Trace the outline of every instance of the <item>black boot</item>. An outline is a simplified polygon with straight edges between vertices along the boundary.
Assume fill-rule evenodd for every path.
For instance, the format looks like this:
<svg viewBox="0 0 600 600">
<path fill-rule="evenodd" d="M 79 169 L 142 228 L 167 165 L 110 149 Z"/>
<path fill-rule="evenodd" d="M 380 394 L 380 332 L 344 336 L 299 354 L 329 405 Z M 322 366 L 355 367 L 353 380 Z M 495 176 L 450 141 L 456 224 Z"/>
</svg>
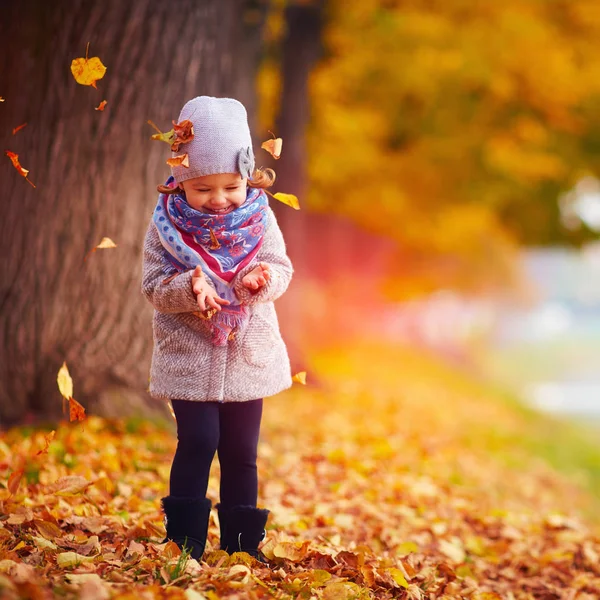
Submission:
<svg viewBox="0 0 600 600">
<path fill-rule="evenodd" d="M 230 554 L 241 551 L 249 554 L 259 560 L 261 556 L 258 550 L 258 546 L 265 536 L 265 527 L 269 513 L 267 509 L 259 509 L 255 507 L 242 505 L 226 508 L 218 504 L 217 508 L 219 516 L 220 530 L 220 547 Z"/>
<path fill-rule="evenodd" d="M 202 557 L 206 543 L 209 517 L 211 508 L 211 501 L 206 498 L 182 498 L 171 496 L 162 498 L 161 503 L 165 516 L 166 540 L 173 540 L 182 551 L 184 546 L 189 550 L 192 558 L 198 560 Z"/>
</svg>

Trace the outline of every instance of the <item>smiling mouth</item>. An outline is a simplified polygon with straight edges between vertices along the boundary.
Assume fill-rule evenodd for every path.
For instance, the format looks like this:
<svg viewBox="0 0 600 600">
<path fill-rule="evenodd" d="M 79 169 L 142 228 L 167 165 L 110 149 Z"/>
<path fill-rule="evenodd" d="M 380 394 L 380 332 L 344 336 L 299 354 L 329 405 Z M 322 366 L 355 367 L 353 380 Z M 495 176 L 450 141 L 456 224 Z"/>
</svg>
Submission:
<svg viewBox="0 0 600 600">
<path fill-rule="evenodd" d="M 225 214 L 230 212 L 234 209 L 234 205 L 230 205 L 230 206 L 223 208 L 217 209 L 205 207 L 206 208 L 204 209 L 213 214 Z"/>
</svg>

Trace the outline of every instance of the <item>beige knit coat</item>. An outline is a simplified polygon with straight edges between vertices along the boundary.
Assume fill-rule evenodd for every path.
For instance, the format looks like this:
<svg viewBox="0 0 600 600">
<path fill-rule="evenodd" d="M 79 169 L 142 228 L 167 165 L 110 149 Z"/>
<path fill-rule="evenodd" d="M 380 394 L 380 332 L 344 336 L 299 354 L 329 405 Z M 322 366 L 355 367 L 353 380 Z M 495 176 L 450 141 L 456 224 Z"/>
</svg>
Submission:
<svg viewBox="0 0 600 600">
<path fill-rule="evenodd" d="M 245 329 L 225 346 L 214 346 L 205 325 L 197 314 L 199 309 L 191 282 L 192 271 L 186 271 L 169 280 L 165 270 L 166 259 L 154 223 L 150 222 L 144 242 L 142 292 L 154 307 L 153 333 L 154 339 L 149 392 L 155 398 L 226 402 L 247 401 L 274 395 L 291 386 L 290 364 L 285 344 L 281 336 L 273 303 L 288 287 L 293 271 L 292 265 L 287 255 L 283 236 L 272 211 L 269 207 L 262 246 L 254 260 L 236 275 L 233 284 L 238 298 L 249 307 L 250 317 Z M 271 278 L 258 292 L 252 292 L 241 285 L 242 278 L 261 262 L 269 263 Z"/>
</svg>

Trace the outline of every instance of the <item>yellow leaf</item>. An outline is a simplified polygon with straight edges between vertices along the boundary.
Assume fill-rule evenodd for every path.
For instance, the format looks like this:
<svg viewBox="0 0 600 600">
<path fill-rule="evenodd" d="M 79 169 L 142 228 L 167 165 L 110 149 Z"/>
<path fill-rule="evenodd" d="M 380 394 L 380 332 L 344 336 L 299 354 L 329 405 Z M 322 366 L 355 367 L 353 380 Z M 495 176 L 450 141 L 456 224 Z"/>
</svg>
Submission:
<svg viewBox="0 0 600 600">
<path fill-rule="evenodd" d="M 302 542 L 279 542 L 273 549 L 273 554 L 275 557 L 282 558 L 289 560 L 292 562 L 298 562 L 304 559 L 307 553 L 310 541 L 306 541 Z"/>
<path fill-rule="evenodd" d="M 395 583 L 404 588 L 408 588 L 409 585 L 404 575 L 400 569 L 394 568 L 390 568 L 389 571 Z"/>
<path fill-rule="evenodd" d="M 63 568 L 76 566 L 83 563 L 93 563 L 94 559 L 93 557 L 87 557 L 76 553 L 76 552 L 69 551 L 67 552 L 63 552 L 56 555 L 56 560 L 59 567 Z"/>
<path fill-rule="evenodd" d="M 73 382 L 70 375 L 67 367 L 66 362 L 64 362 L 58 373 L 57 379 L 59 390 L 63 397 L 67 400 L 73 396 Z"/>
<path fill-rule="evenodd" d="M 300 210 L 300 207 L 298 199 L 295 195 L 278 192 L 279 193 L 272 194 L 273 197 L 279 201 L 291 207 L 296 210 Z"/>
<path fill-rule="evenodd" d="M 292 377 L 292 381 L 304 385 L 306 385 L 306 380 L 307 372 L 303 371 L 296 374 Z"/>
<path fill-rule="evenodd" d="M 166 163 L 172 167 L 181 166 L 189 168 L 189 157 L 187 153 L 174 157 L 167 159 Z"/>
<path fill-rule="evenodd" d="M 62 477 L 49 487 L 49 492 L 59 496 L 72 496 L 80 493 L 86 489 L 91 483 L 83 477 L 74 475 L 72 476 L 66 476 Z"/>
<path fill-rule="evenodd" d="M 88 55 L 89 42 L 86 48 L 86 57 L 74 59 L 71 64 L 71 71 L 78 84 L 85 85 L 90 85 L 96 88 L 96 81 L 97 81 L 103 78 L 107 69 L 102 63 L 99 57 L 88 58 L 87 53 Z"/>
<path fill-rule="evenodd" d="M 57 545 L 52 542 L 42 537 L 36 536 L 32 536 L 33 540 L 38 547 L 43 550 L 47 549 L 52 550 L 57 550 Z"/>
<path fill-rule="evenodd" d="M 282 149 L 282 138 L 275 138 L 266 141 L 262 143 L 261 148 L 265 150 L 270 153 L 273 158 L 277 160 L 280 158 Z"/>
<path fill-rule="evenodd" d="M 103 237 L 101 241 L 96 247 L 98 249 L 112 248 L 116 248 L 117 246 L 110 238 L 106 237 Z"/>
</svg>

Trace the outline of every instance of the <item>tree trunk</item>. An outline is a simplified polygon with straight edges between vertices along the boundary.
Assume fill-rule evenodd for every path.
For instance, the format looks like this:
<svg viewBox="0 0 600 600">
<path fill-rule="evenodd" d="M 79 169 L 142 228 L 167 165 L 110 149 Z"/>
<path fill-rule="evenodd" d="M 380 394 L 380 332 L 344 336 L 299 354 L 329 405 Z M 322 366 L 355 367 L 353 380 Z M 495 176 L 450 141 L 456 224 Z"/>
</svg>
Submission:
<svg viewBox="0 0 600 600">
<path fill-rule="evenodd" d="M 41 1 L 3 2 L 0 7 L 0 67 L 1 77 L 0 134 L 3 149 L 15 151 L 37 189 L 25 182 L 4 155 L 0 168 L 3 192 L 0 227 L 0 424 L 7 425 L 21 420 L 29 413 L 54 419 L 62 408 L 55 378 L 62 362 L 66 360 L 75 384 L 74 396 L 92 412 L 121 412 L 125 405 L 141 407 L 148 399 L 146 392 L 152 343 L 151 308 L 140 293 L 141 243 L 156 200 L 156 185 L 163 182 L 170 172 L 164 161 L 171 155 L 166 144 L 150 140 L 153 131 L 146 121 L 151 118 L 163 131 L 169 130 L 186 100 L 200 94 L 238 97 L 254 113 L 254 85 L 265 6 L 256 0 L 175 0 L 167 3 L 156 0 L 89 2 L 82 0 L 49 2 Z M 77 84 L 70 72 L 71 59 L 84 56 L 89 41 L 89 57 L 99 56 L 108 69 L 104 78 L 97 83 L 98 89 Z M 85 255 L 106 235 L 116 242 L 119 248 L 95 251 L 84 262 Z M 24 121 L 28 125 L 13 137 L 12 129 Z M 94 110 L 103 98 L 109 102 L 103 112 Z"/>
<path fill-rule="evenodd" d="M 295 268 L 296 276 L 288 292 L 278 302 L 278 311 L 281 315 L 282 329 L 292 361 L 293 370 L 303 369 L 303 339 L 305 332 L 302 303 L 305 295 L 299 286 L 308 274 L 307 251 L 307 223 L 306 202 L 307 188 L 306 129 L 310 116 L 309 74 L 321 54 L 321 38 L 323 11 L 323 0 L 316 0 L 311 3 L 292 3 L 285 9 L 286 34 L 282 48 L 282 90 L 279 115 L 277 121 L 277 133 L 283 140 L 282 158 L 275 166 L 277 174 L 276 190 L 297 195 L 305 209 L 298 212 L 276 202 L 272 203 L 284 233 L 289 254 Z"/>
</svg>

